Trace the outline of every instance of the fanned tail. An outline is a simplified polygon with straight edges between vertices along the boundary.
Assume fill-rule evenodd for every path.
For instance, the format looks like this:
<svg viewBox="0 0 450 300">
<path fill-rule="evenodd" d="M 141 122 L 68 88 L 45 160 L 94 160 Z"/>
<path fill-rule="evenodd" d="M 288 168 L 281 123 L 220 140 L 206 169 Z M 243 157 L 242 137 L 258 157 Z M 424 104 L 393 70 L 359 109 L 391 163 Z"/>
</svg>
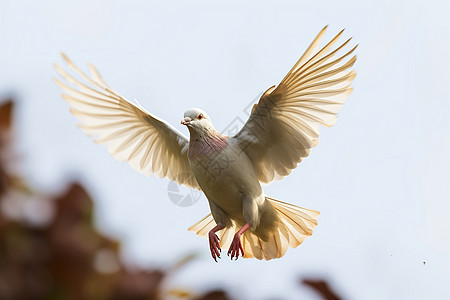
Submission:
<svg viewBox="0 0 450 300">
<path fill-rule="evenodd" d="M 277 227 L 271 230 L 266 241 L 262 240 L 259 236 L 249 230 L 244 233 L 241 240 L 244 251 L 244 258 L 254 258 L 268 260 L 283 257 L 289 247 L 294 248 L 298 247 L 306 238 L 312 235 L 314 229 L 318 224 L 317 219 L 321 213 L 317 211 L 300 207 L 271 198 L 266 197 L 266 200 L 271 204 L 278 214 L 279 219 Z M 201 237 L 207 237 L 208 233 L 216 224 L 211 214 L 210 214 L 192 226 L 188 229 Z M 218 234 L 220 241 L 220 247 L 227 250 L 230 245 L 234 235 L 239 229 L 233 220 L 231 226 L 222 230 Z"/>
</svg>

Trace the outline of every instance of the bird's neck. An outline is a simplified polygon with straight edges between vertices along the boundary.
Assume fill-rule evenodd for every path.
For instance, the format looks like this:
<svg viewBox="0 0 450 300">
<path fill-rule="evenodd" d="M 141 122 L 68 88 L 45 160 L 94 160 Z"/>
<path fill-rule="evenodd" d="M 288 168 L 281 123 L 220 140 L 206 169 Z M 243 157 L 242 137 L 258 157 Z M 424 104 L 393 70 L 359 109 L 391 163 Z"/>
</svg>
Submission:
<svg viewBox="0 0 450 300">
<path fill-rule="evenodd" d="M 229 138 L 213 129 L 211 130 L 200 132 L 190 131 L 190 140 L 188 153 L 188 157 L 191 159 L 200 156 L 215 154 L 219 153 L 228 146 L 228 142 Z"/>
</svg>

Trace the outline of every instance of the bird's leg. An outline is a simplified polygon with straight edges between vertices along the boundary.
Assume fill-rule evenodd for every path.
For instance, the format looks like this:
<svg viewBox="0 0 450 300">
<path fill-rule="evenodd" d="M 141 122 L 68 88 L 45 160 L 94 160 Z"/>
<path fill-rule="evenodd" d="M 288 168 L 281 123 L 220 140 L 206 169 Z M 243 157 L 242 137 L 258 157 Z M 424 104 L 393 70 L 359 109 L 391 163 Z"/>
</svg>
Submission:
<svg viewBox="0 0 450 300">
<path fill-rule="evenodd" d="M 208 235 L 209 239 L 209 243 L 211 254 L 214 260 L 217 262 L 216 256 L 217 257 L 220 259 L 220 253 L 221 251 L 219 243 L 220 240 L 219 239 L 215 233 L 216 232 L 224 228 L 224 226 L 220 225 L 216 225 L 213 229 L 209 231 Z"/>
<path fill-rule="evenodd" d="M 244 251 L 241 243 L 240 238 L 243 233 L 250 228 L 250 226 L 247 222 L 234 236 L 233 240 L 228 251 L 227 255 L 230 255 L 231 253 L 231 259 L 233 259 L 233 257 L 236 257 L 236 261 L 238 258 L 241 251 L 242 255 L 243 257 L 244 255 Z"/>
</svg>

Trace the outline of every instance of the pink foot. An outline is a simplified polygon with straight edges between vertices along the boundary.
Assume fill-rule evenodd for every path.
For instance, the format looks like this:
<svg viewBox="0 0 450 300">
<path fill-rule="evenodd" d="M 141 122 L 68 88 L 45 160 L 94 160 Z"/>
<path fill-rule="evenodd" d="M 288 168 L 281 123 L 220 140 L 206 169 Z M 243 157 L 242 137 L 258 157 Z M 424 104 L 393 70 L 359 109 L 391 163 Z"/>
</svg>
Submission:
<svg viewBox="0 0 450 300">
<path fill-rule="evenodd" d="M 231 260 L 235 257 L 236 257 L 236 261 L 239 257 L 241 251 L 242 257 L 244 256 L 244 252 L 243 248 L 241 244 L 240 238 L 240 234 L 238 233 L 236 233 L 231 244 L 227 254 L 229 256 L 231 253 Z"/>
<path fill-rule="evenodd" d="M 221 257 L 220 256 L 221 249 L 219 243 L 220 240 L 214 232 L 215 231 L 210 231 L 209 234 L 209 243 L 211 254 L 214 260 L 217 262 L 217 256 L 220 260 Z"/>
<path fill-rule="evenodd" d="M 250 228 L 250 226 L 247 222 L 239 231 L 235 233 L 233 240 L 228 251 L 227 255 L 231 255 L 231 261 L 235 256 L 237 261 L 238 257 L 239 259 L 240 251 L 242 254 L 242 258 L 244 255 L 244 251 L 241 243 L 240 238 L 243 233 Z"/>
</svg>

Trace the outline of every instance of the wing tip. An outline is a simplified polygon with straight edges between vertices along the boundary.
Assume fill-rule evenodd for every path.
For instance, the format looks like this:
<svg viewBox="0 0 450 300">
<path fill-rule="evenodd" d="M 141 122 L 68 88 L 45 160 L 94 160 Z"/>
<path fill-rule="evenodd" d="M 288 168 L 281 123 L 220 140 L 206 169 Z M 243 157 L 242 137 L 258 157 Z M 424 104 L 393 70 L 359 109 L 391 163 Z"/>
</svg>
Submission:
<svg viewBox="0 0 450 300">
<path fill-rule="evenodd" d="M 51 77 L 52 80 L 59 86 L 60 86 L 61 82 L 58 78 L 54 77 Z"/>
<path fill-rule="evenodd" d="M 60 54 L 63 59 L 67 64 L 71 65 L 72 63 L 72 62 L 69 58 L 64 52 L 60 52 Z"/>
<path fill-rule="evenodd" d="M 101 77 L 99 72 L 93 63 L 90 62 L 87 64 L 89 69 L 90 70 L 92 75 L 99 77 Z"/>
<path fill-rule="evenodd" d="M 62 76 L 63 71 L 62 66 L 61 68 L 58 64 L 54 63 L 53 66 L 58 73 Z"/>
<path fill-rule="evenodd" d="M 76 117 L 78 111 L 73 108 L 74 107 L 69 107 L 69 109 L 70 113 Z M 64 95 L 63 93 L 62 96 Z"/>
<path fill-rule="evenodd" d="M 336 37 L 340 37 L 344 32 L 346 29 L 347 28 L 343 28 L 336 36 Z"/>
<path fill-rule="evenodd" d="M 66 102 L 71 103 L 68 101 L 72 100 L 70 99 L 71 97 L 69 95 L 62 93 L 61 96 Z"/>
</svg>

